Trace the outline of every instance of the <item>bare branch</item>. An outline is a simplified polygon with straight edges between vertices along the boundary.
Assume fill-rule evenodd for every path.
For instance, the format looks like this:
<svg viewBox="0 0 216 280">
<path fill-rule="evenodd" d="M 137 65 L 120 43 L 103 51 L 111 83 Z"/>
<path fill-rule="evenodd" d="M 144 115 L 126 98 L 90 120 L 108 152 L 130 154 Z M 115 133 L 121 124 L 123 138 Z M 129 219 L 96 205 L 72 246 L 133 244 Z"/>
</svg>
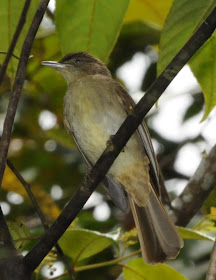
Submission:
<svg viewBox="0 0 216 280">
<path fill-rule="evenodd" d="M 8 107 L 4 123 L 1 141 L 0 144 L 0 185 L 1 185 L 5 168 L 8 151 L 11 134 L 15 116 L 20 96 L 24 81 L 25 77 L 26 69 L 27 64 L 33 42 L 41 21 L 44 15 L 47 6 L 50 0 L 42 0 L 36 12 L 33 20 L 26 37 L 22 49 L 20 59 L 17 70 L 15 80 Z"/>
<path fill-rule="evenodd" d="M 5 169 L 8 151 L 12 130 L 14 119 L 18 104 L 19 100 L 25 77 L 27 63 L 31 49 L 35 36 L 45 12 L 48 4 L 50 0 L 42 0 L 36 12 L 33 20 L 26 37 L 23 45 L 20 58 L 14 83 L 4 123 L 1 141 L 0 144 L 0 185 L 1 185 Z M 7 268 L 10 267 L 13 271 L 13 266 L 10 261 L 10 258 L 6 258 L 3 253 L 4 259 L 1 259 L 0 267 L 2 279 L 14 279 L 14 274 L 10 277 L 8 274 Z M 3 215 L 3 214 L 0 208 L 0 220 L 5 229 L 5 233 L 9 237 L 3 237 L 9 239 L 11 244 L 11 236 Z M 14 261 L 18 263 L 19 256 L 16 256 Z M 22 274 L 19 278 L 17 274 L 16 277 L 17 279 L 24 279 Z M 27 274 L 29 273 L 25 273 L 26 277 L 28 277 Z M 10 244 L 8 247 L 12 246 Z"/>
<path fill-rule="evenodd" d="M 9 160 L 7 160 L 7 164 L 11 170 L 15 175 L 17 178 L 21 183 L 25 189 L 36 211 L 40 219 L 45 230 L 47 230 L 49 227 L 47 223 L 43 213 L 40 208 L 34 195 L 32 192 L 30 184 L 28 183 Z M 66 266 L 70 277 L 70 279 L 74 279 L 74 273 L 72 269 L 72 268 L 68 262 L 68 261 L 61 248 L 57 243 L 55 246 L 57 250 L 57 252 L 60 258 L 62 259 Z"/>
<path fill-rule="evenodd" d="M 85 203 L 97 186 L 102 180 L 117 156 L 142 121 L 147 112 L 148 112 L 181 69 L 195 53 L 207 40 L 211 35 L 215 29 L 216 25 L 216 7 L 196 32 L 175 57 L 149 89 L 146 94 L 134 108 L 133 113 L 127 117 L 127 118 L 116 134 L 112 139 L 112 143 L 109 145 L 93 167 L 86 175 L 80 187 L 54 223 L 45 233 L 40 240 L 24 258 L 24 263 L 29 266 L 32 270 L 36 268 L 62 235 L 70 224 L 82 209 Z"/>
<path fill-rule="evenodd" d="M 21 59 L 13 53 L 10 55 L 12 56 L 18 60 Z M 2 51 L 1 51 L 0 50 L 0 54 L 6 54 L 7 56 L 8 52 Z"/>
<path fill-rule="evenodd" d="M 10 60 L 11 56 L 14 56 L 13 51 L 22 29 L 25 23 L 25 20 L 31 0 L 26 0 L 18 24 L 11 43 L 7 53 L 6 57 L 0 70 L 0 85 L 4 77 L 7 67 L 8 64 Z M 12 237 L 6 223 L 1 207 L 0 208 L 0 233 L 1 249 L 5 246 L 10 247 L 12 247 L 14 251 L 17 251 L 13 243 Z M 3 179 L 3 176 L 5 165 L 4 163 L 6 159 L 7 155 L 7 151 L 5 149 L 5 160 L 2 156 L 0 151 L 0 164 L 2 161 L 2 171 L 3 169 L 2 177 Z M 0 180 L 0 184 L 1 186 L 1 182 Z"/>
<path fill-rule="evenodd" d="M 4 61 L 0 70 L 0 84 L 1 84 L 5 74 L 8 64 L 10 60 L 11 56 L 14 56 L 13 52 L 17 42 L 20 34 L 24 26 L 26 20 L 26 16 L 31 2 L 31 0 L 26 0 L 20 17 L 17 27 L 15 32 L 8 50 L 6 54 L 5 60 Z"/>
</svg>

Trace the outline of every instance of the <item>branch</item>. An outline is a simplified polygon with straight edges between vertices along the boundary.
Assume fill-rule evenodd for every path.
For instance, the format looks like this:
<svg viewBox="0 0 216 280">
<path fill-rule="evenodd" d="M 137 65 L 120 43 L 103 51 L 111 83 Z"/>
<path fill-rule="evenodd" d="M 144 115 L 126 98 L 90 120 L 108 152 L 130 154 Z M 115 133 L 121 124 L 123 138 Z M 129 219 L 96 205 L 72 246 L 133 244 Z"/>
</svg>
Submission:
<svg viewBox="0 0 216 280">
<path fill-rule="evenodd" d="M 31 0 L 26 0 L 18 24 L 11 43 L 8 50 L 6 57 L 0 70 L 0 85 L 4 77 L 7 67 L 8 64 L 10 60 L 11 56 L 14 56 L 13 51 L 20 34 L 25 23 L 26 16 L 30 5 Z M 6 223 L 1 207 L 0 208 L 0 240 L 2 244 L 0 245 L 1 249 L 7 246 L 7 248 L 11 247 L 14 251 L 18 251 L 15 248 L 12 237 Z M 2 180 L 5 167 L 5 163 L 7 155 L 6 144 L 6 140 L 5 143 L 5 153 L 1 152 L 0 153 L 0 164 L 3 171 L 2 174 L 0 182 L 0 186 L 1 186 L 1 182 Z"/>
<path fill-rule="evenodd" d="M 172 204 L 174 211 L 174 219 L 177 225 L 182 226 L 186 226 L 187 224 L 194 215 L 202 207 L 203 203 L 215 186 L 216 182 L 216 144 L 211 150 L 208 156 L 204 155 L 195 173 L 179 197 L 173 200 Z"/>
<path fill-rule="evenodd" d="M 20 34 L 24 26 L 26 20 L 26 16 L 31 2 L 31 0 L 26 0 L 26 1 L 23 8 L 18 24 L 15 32 L 10 45 L 6 56 L 2 66 L 0 70 L 0 84 L 1 84 L 5 74 L 8 64 L 10 60 L 11 56 L 14 56 L 13 53 L 15 47 L 18 40 Z"/>
<path fill-rule="evenodd" d="M 125 256 L 120 257 L 113 260 L 96 263 L 87 265 L 83 265 L 76 267 L 74 267 L 74 271 L 77 272 L 85 271 L 88 270 L 95 269 L 103 267 L 117 265 L 121 265 L 120 262 L 122 262 L 130 258 L 139 254 L 140 256 L 141 250 L 137 250 Z M 52 278 L 54 280 L 61 279 L 64 275 L 65 277 L 66 273 L 64 273 L 60 275 Z M 49 280 L 47 279 L 46 279 L 44 280 Z"/>
<path fill-rule="evenodd" d="M 50 0 L 42 0 L 37 10 L 24 42 L 23 45 L 19 62 L 16 74 L 15 80 L 10 98 L 6 115 L 3 128 L 2 136 L 0 144 L 0 186 L 1 186 L 6 164 L 6 162 L 10 140 L 15 116 L 19 100 L 25 77 L 27 63 L 31 49 L 35 36 L 45 12 L 48 4 Z M 4 256 L 5 258 L 2 259 L 0 264 L 1 274 L 4 279 L 13 279 L 12 276 L 7 275 L 9 270 L 6 269 L 10 267 L 13 271 L 13 266 L 9 259 Z M 0 208 L 0 219 L 1 225 L 3 225 L 5 229 L 5 233 L 9 237 L 3 237 L 9 239 L 10 243 L 8 247 L 13 244 L 11 242 L 12 237 L 11 236 L 2 212 Z M 19 278 L 17 274 L 15 279 L 24 279 L 22 274 Z M 0 241 L 4 242 L 4 239 Z M 17 261 L 16 257 L 14 261 Z M 27 275 L 27 271 L 25 274 Z"/>
<path fill-rule="evenodd" d="M 53 224 L 43 235 L 40 240 L 24 258 L 24 262 L 32 270 L 36 268 L 52 248 L 81 210 L 88 199 L 97 186 L 102 180 L 114 161 L 131 136 L 142 121 L 144 117 L 161 95 L 177 74 L 195 53 L 210 37 L 216 27 L 216 7 L 205 21 L 191 38 L 169 64 L 158 78 L 152 85 L 145 95 L 135 107 L 131 115 L 128 116 L 118 131 L 113 137 L 110 145 L 109 145 L 93 167 L 86 175 L 80 187 L 66 206 L 55 222 Z"/>
<path fill-rule="evenodd" d="M 26 68 L 32 45 L 36 34 L 47 7 L 49 0 L 42 0 L 36 12 L 33 20 L 26 37 L 23 45 L 19 62 L 13 87 L 6 115 L 3 128 L 2 136 L 0 144 L 0 185 L 1 185 L 5 168 L 11 134 L 15 116 L 21 92 L 25 78 Z"/>
<path fill-rule="evenodd" d="M 12 53 L 11 56 L 12 56 L 18 60 L 21 59 L 19 57 Z M 4 54 L 7 55 L 9 53 L 5 51 L 0 51 L 0 54 Z M 2 69 L 2 68 L 1 67 L 1 69 Z"/>
<path fill-rule="evenodd" d="M 23 177 L 9 160 L 7 160 L 7 164 L 11 170 L 15 175 L 17 178 L 21 183 L 25 189 L 38 215 L 45 230 L 47 230 L 49 227 L 47 223 L 43 213 L 40 208 L 34 195 L 32 192 L 30 185 Z M 74 273 L 71 266 L 70 265 L 60 246 L 59 247 L 58 242 L 55 246 L 57 251 L 58 256 L 61 258 L 67 268 L 70 279 L 74 279 Z M 0 227 L 1 229 L 1 225 Z"/>
</svg>

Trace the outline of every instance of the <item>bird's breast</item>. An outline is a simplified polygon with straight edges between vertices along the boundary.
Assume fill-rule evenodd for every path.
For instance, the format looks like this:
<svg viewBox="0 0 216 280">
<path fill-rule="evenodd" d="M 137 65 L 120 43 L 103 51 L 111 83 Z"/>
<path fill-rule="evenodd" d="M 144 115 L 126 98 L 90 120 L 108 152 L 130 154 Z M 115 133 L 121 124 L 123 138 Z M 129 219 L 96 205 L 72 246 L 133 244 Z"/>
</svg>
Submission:
<svg viewBox="0 0 216 280">
<path fill-rule="evenodd" d="M 73 131 L 77 141 L 81 148 L 87 155 L 91 162 L 95 162 L 104 150 L 111 135 L 114 135 L 126 117 L 126 114 L 118 103 L 116 103 L 112 95 L 106 91 L 106 88 L 97 87 L 97 85 L 93 84 L 88 85 L 80 83 L 75 87 L 69 88 L 65 97 L 64 108 L 64 116 L 66 121 L 69 125 L 69 130 Z"/>
<path fill-rule="evenodd" d="M 100 156 L 106 147 L 107 143 L 111 136 L 115 134 L 125 119 L 127 115 L 125 110 L 118 100 L 111 88 L 98 84 L 81 82 L 70 88 L 69 87 L 64 100 L 64 114 L 65 124 L 68 130 L 73 133 L 80 148 L 91 163 L 94 164 Z M 149 163 L 148 159 L 145 155 L 140 138 L 136 132 L 131 138 L 108 172 L 113 175 L 116 181 L 120 182 L 133 196 L 138 205 L 142 205 L 147 201 L 149 186 Z"/>
</svg>

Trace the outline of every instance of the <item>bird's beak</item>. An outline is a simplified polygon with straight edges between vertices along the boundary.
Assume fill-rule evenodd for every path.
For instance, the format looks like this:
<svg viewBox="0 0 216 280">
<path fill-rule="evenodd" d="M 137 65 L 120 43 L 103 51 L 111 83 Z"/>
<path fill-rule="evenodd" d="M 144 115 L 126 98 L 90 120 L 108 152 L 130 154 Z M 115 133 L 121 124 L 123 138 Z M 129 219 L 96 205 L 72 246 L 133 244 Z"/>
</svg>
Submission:
<svg viewBox="0 0 216 280">
<path fill-rule="evenodd" d="M 52 61 L 42 61 L 41 64 L 42 65 L 50 67 L 56 69 L 62 68 L 66 68 L 66 65 L 58 62 Z"/>
</svg>

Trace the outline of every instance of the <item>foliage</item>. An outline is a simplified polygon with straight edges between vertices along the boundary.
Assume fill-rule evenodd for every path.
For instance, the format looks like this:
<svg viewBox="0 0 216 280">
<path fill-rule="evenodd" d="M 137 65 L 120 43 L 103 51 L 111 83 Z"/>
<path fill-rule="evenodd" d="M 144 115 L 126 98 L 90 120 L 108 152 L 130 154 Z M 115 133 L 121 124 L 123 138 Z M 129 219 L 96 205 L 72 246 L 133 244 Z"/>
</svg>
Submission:
<svg viewBox="0 0 216 280">
<path fill-rule="evenodd" d="M 188 40 L 201 24 L 207 13 L 208 14 L 212 11 L 216 4 L 216 0 L 201 1 L 203 0 L 185 1 L 181 1 L 175 0 L 173 3 L 172 8 L 167 18 L 161 38 L 158 66 L 158 73 L 161 73 L 164 68 L 172 59 Z M 190 64 L 191 68 L 199 83 L 203 91 L 205 99 L 205 113 L 204 117 L 205 119 L 216 104 L 216 92 L 214 82 L 214 77 L 212 74 L 212 69 L 215 69 L 214 48 L 216 39 L 214 34 L 202 47 L 195 55 Z M 193 19 L 191 19 L 191 13 L 193 13 Z"/>
<path fill-rule="evenodd" d="M 152 51 L 155 55 L 158 49 L 159 58 L 157 67 L 159 74 L 187 41 L 215 6 L 216 1 L 188 0 L 159 0 L 151 2 L 143 0 L 77 1 L 64 0 L 57 1 L 55 12 L 48 10 L 34 43 L 29 61 L 25 83 L 15 121 L 9 154 L 9 158 L 16 168 L 30 184 L 35 197 L 49 224 L 52 224 L 77 188 L 87 169 L 70 135 L 65 132 L 63 125 L 62 105 L 66 86 L 64 81 L 57 72 L 41 66 L 40 62 L 44 60 L 58 60 L 67 52 L 87 51 L 107 62 L 114 76 L 119 67 L 130 60 L 136 52 L 141 52 L 149 57 L 149 66 L 141 81 L 142 89 L 150 86 L 156 76 L 155 60 L 151 58 Z M 59 241 L 60 245 L 77 275 L 77 279 L 116 279 L 123 270 L 124 279 L 178 279 L 185 279 L 183 268 L 181 273 L 171 267 L 177 267 L 176 262 L 185 263 L 185 267 L 198 264 L 200 260 L 191 260 L 187 247 L 196 246 L 192 241 L 182 252 L 177 260 L 165 265 L 150 266 L 145 264 L 138 258 L 127 261 L 130 257 L 140 254 L 136 233 L 130 214 L 123 214 L 110 201 L 103 189 L 99 187 L 98 191 L 104 195 L 103 201 L 110 209 L 111 215 L 106 221 L 98 221 L 93 214 L 99 202 L 82 211 L 75 223 L 71 225 Z M 16 244 L 20 251 L 30 250 L 44 230 L 34 208 L 20 181 L 8 165 L 4 174 L 1 193 L 1 202 L 10 209 L 6 220 L 16 220 L 10 223 L 10 229 Z M 202 89 L 205 101 L 205 109 L 204 118 L 206 118 L 215 105 L 216 100 L 214 72 L 215 66 L 215 33 L 198 52 L 190 62 L 190 66 Z M 151 125 L 152 114 L 147 119 L 151 133 L 161 148 L 157 154 L 165 180 L 188 178 L 178 172 L 174 164 L 179 150 L 187 141 L 174 141 L 163 138 Z M 2 0 L 0 4 L 0 22 L 1 52 L 7 52 L 25 1 L 12 1 Z M 211 214 L 204 216 L 190 228 L 179 228 L 180 234 L 186 239 L 214 241 L 215 231 L 214 209 L 212 208 Z M 5 77 L 0 89 L 0 124 L 4 120 L 11 88 L 18 63 L 17 59 L 12 57 Z M 204 107 L 202 93 L 198 92 L 193 93 L 187 92 L 195 101 L 186 108 L 182 123 L 200 113 Z M 25 25 L 13 54 L 19 58 L 23 42 L 39 2 L 38 0 L 32 0 Z M 44 279 L 39 268 L 51 260 L 48 255 L 36 272 L 38 279 Z M 16 194 L 23 198 L 24 202 L 9 199 L 9 194 Z M 200 136 L 188 140 L 198 143 L 205 140 Z M 4 62 L 5 54 L 0 53 L 0 64 Z M 209 211 L 209 206 L 216 204 L 215 198 L 210 203 L 205 211 Z M 122 229 L 121 233 L 116 227 L 120 220 Z M 51 263 L 55 263 L 57 256 L 53 253 Z M 67 271 L 60 279 L 67 279 Z M 203 258 L 209 259 L 209 251 Z"/>
<path fill-rule="evenodd" d="M 146 279 L 156 280 L 159 276 L 157 275 L 160 275 L 160 279 L 168 280 L 171 279 L 184 280 L 188 279 L 186 278 L 172 268 L 164 264 L 159 264 L 152 267 L 152 266 L 143 263 L 142 259 L 138 258 L 128 262 L 124 267 L 123 271 L 124 279 L 128 280 L 131 279 L 137 280 Z"/>
</svg>

